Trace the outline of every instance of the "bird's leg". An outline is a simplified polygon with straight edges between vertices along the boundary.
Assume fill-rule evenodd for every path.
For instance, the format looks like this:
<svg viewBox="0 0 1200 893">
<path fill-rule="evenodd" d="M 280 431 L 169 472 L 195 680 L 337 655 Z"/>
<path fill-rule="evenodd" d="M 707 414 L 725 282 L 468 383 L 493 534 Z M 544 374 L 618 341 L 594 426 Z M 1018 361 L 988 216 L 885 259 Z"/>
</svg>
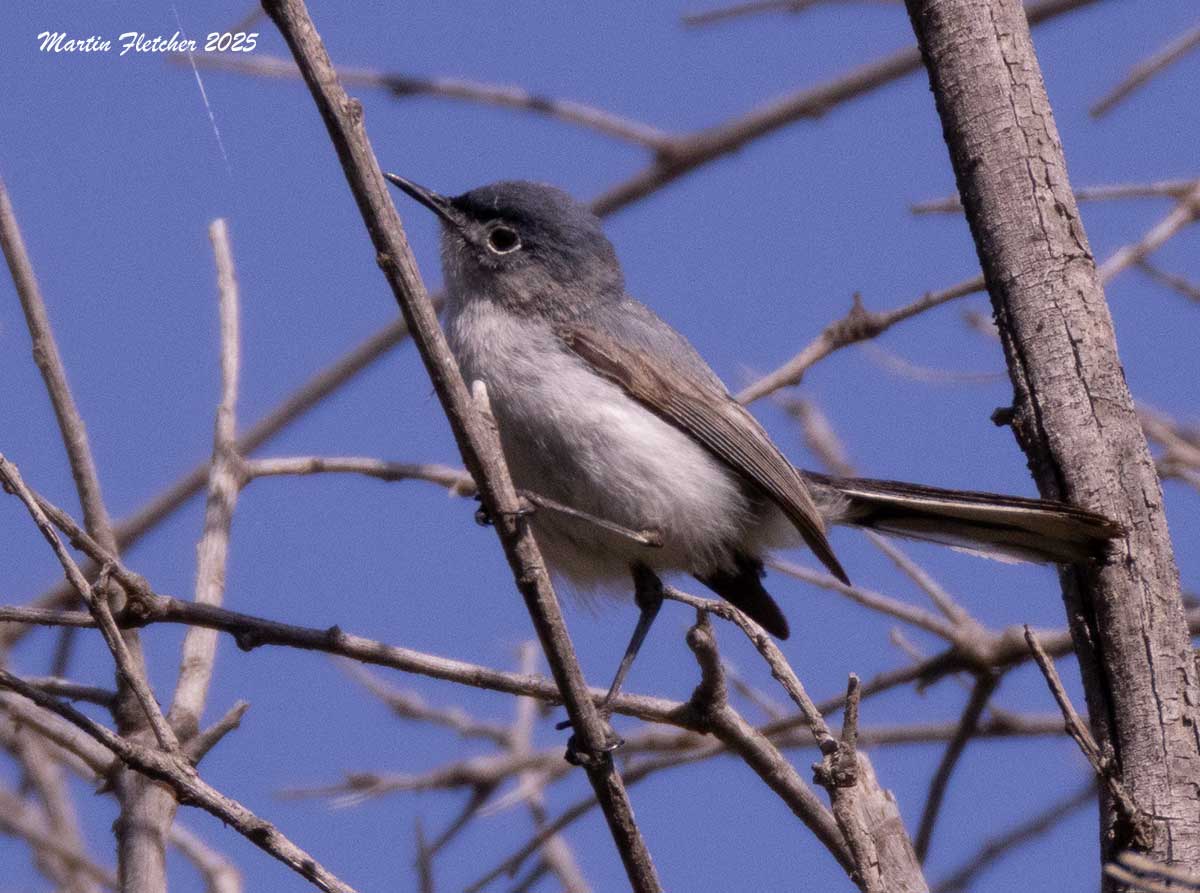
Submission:
<svg viewBox="0 0 1200 893">
<path fill-rule="evenodd" d="M 651 569 L 639 563 L 631 567 L 635 588 L 635 601 L 640 610 L 638 621 L 607 694 L 597 706 L 602 718 L 607 719 L 613 701 L 619 693 L 622 685 L 663 602 L 663 589 L 661 580 Z M 576 765 L 582 765 L 585 757 L 576 746 L 575 735 L 568 741 L 566 759 Z M 614 751 L 625 742 L 609 727 L 608 733 L 609 741 L 604 748 L 605 753 Z M 572 725 L 569 719 L 558 724 L 556 728 L 563 729 Z"/>
<path fill-rule="evenodd" d="M 632 566 L 632 572 L 635 588 L 635 601 L 640 610 L 639 618 L 611 685 L 599 707 L 602 713 L 607 713 L 611 703 L 619 693 L 622 685 L 661 607 L 663 600 L 663 589 L 661 580 L 651 569 L 639 563 Z"/>
</svg>

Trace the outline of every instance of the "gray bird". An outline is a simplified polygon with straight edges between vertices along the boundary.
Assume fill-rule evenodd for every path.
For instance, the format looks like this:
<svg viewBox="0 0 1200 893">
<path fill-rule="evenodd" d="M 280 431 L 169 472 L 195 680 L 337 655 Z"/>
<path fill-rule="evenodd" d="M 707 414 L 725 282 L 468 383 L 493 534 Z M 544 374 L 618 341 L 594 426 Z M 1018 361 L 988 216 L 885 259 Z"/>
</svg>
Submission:
<svg viewBox="0 0 1200 893">
<path fill-rule="evenodd" d="M 447 337 L 467 382 L 485 382 L 515 485 L 607 523 L 604 527 L 576 514 L 541 508 L 529 520 L 550 567 L 585 591 L 633 579 L 642 615 L 609 695 L 615 694 L 661 603 L 660 572 L 688 573 L 780 638 L 788 637 L 788 621 L 762 584 L 764 553 L 803 542 L 840 581 L 850 582 L 826 538 L 827 524 L 844 524 L 948 545 L 1003 559 L 1067 563 L 1098 558 L 1122 528 L 1097 514 L 1058 502 L 934 488 L 896 482 L 832 477 L 795 469 L 684 337 L 625 291 L 622 269 L 597 217 L 558 188 L 525 181 L 499 182 L 447 198 L 390 173 L 388 179 L 441 218 Z M 656 532 L 660 545 L 645 545 L 613 527 Z"/>
</svg>

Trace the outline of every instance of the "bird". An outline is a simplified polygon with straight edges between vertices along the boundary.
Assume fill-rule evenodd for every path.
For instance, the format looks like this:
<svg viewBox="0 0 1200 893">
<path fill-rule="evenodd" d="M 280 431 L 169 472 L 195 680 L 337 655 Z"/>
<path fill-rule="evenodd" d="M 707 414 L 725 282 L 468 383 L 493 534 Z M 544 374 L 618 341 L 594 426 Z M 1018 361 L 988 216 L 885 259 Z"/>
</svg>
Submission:
<svg viewBox="0 0 1200 893">
<path fill-rule="evenodd" d="M 803 544 L 843 584 L 851 581 L 827 539 L 830 525 L 844 525 L 938 543 L 999 559 L 1066 564 L 1104 559 L 1108 541 L 1123 535 L 1121 526 L 1097 513 L 1056 501 L 821 474 L 796 468 L 684 336 L 626 291 L 621 264 L 596 215 L 566 192 L 551 185 L 521 180 L 496 181 L 450 198 L 390 172 L 386 179 L 435 214 L 441 223 L 440 255 L 446 295 L 444 323 L 448 342 L 466 381 L 485 383 L 513 483 L 545 500 L 528 521 L 550 569 L 582 591 L 632 586 L 640 617 L 604 703 L 615 697 L 662 603 L 662 575 L 681 572 L 693 577 L 781 640 L 789 637 L 788 619 L 764 586 L 764 558 L 775 550 Z"/>
</svg>

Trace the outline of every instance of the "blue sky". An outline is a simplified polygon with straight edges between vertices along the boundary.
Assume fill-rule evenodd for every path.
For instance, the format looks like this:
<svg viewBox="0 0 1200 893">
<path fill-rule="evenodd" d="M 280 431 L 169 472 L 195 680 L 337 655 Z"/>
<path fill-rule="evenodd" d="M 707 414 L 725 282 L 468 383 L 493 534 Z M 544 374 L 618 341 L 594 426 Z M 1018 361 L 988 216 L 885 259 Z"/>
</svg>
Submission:
<svg viewBox="0 0 1200 893">
<path fill-rule="evenodd" d="M 12 4 L 0 40 L 0 161 L 89 432 L 111 514 L 124 517 L 209 453 L 218 388 L 216 291 L 206 225 L 217 215 L 229 218 L 242 293 L 243 367 L 240 418 L 245 428 L 313 372 L 391 319 L 396 312 L 317 112 L 300 83 L 202 73 L 224 156 L 191 71 L 155 56 L 39 54 L 38 32 L 171 34 L 178 25 L 168 2 Z M 910 216 L 907 203 L 951 192 L 953 180 L 923 73 L 762 139 L 615 215 L 606 223 L 633 292 L 686 334 L 734 389 L 792 356 L 861 292 L 868 307 L 890 308 L 973 275 L 978 265 L 962 219 Z M 798 17 L 766 16 L 693 31 L 678 22 L 695 4 L 313 4 L 312 13 L 335 63 L 517 85 L 599 106 L 677 133 L 723 121 L 767 99 L 825 80 L 913 41 L 901 6 L 833 4 Z M 472 523 L 473 506 L 424 483 L 393 484 L 329 477 L 254 482 L 237 506 L 226 604 L 234 609 L 348 632 L 506 668 L 531 630 L 493 533 Z M 204 762 L 205 778 L 272 820 L 358 890 L 411 889 L 414 819 L 436 831 L 455 813 L 461 794 L 400 795 L 333 812 L 322 802 L 279 799 L 282 787 L 332 782 L 349 770 L 419 772 L 475 750 L 442 731 L 398 723 L 327 657 L 265 648 L 246 655 L 222 639 L 208 714 L 214 719 L 239 697 L 253 704 L 241 728 Z M 800 391 L 824 407 L 863 474 L 1031 495 L 1034 489 L 1012 434 L 987 420 L 1011 395 L 998 345 L 964 326 L 962 310 L 988 311 L 976 296 L 896 327 L 879 344 L 917 365 L 998 377 L 967 383 L 919 382 L 886 370 L 868 350 L 846 349 L 811 371 Z M 1037 29 L 1035 38 L 1075 186 L 1197 176 L 1200 55 L 1193 54 L 1099 123 L 1086 109 L 1140 59 L 1196 21 L 1189 0 L 1108 0 Z M 635 807 L 666 884 L 676 890 L 786 889 L 851 890 L 828 856 L 741 764 L 721 759 L 659 775 L 632 790 Z M 645 151 L 539 116 L 430 98 L 402 100 L 359 88 L 370 136 L 383 166 L 447 193 L 510 177 L 550 181 L 588 199 L 640 169 Z M 268 446 L 260 455 L 370 455 L 404 461 L 458 462 L 454 443 L 412 346 L 395 351 Z M 987 837 L 1079 785 L 1086 765 L 1066 740 L 973 743 L 955 775 L 928 864 L 934 880 Z M 1130 270 L 1108 288 L 1126 374 L 1136 398 L 1185 420 L 1197 420 L 1196 305 Z M 906 659 L 887 642 L 890 622 L 776 574 L 769 579 L 794 628 L 784 650 L 815 697 L 840 692 L 850 671 L 867 677 Z M 76 511 L 71 479 L 10 281 L 0 283 L 0 448 L 47 497 Z M 911 550 L 985 624 L 1063 625 L 1055 577 L 1049 570 L 1001 566 L 915 545 Z M 1012 890 L 1014 878 L 1043 877 L 1051 889 L 1095 889 L 1095 816 L 1087 809 L 979 880 L 977 891 Z M 127 558 L 163 592 L 190 595 L 202 506 L 196 499 L 146 538 Z M 25 602 L 55 580 L 55 563 L 12 499 L 0 501 L 0 601 Z M 630 680 L 629 689 L 686 698 L 697 676 L 683 640 L 689 613 L 668 604 Z M 529 819 L 515 811 L 483 819 L 438 860 L 439 889 L 459 889 L 522 840 Z M 606 682 L 635 618 L 631 604 L 592 608 L 567 600 L 567 617 L 589 679 Z M 1085 205 L 1082 217 L 1098 258 L 1139 237 L 1170 208 L 1164 199 Z M 873 752 L 878 773 L 915 825 L 940 747 L 913 746 Z M 303 890 L 307 885 L 204 814 L 185 812 L 184 821 L 240 864 L 250 889 Z M 966 694 L 951 681 L 918 695 L 903 691 L 864 704 L 863 723 L 956 719 Z M 840 531 L 833 542 L 856 582 L 916 601 L 921 598 L 861 536 Z M 1186 589 L 1198 587 L 1198 495 L 1170 482 L 1164 495 Z M 620 890 L 622 873 L 602 823 L 592 816 L 567 834 L 595 890 Z M 512 716 L 510 698 L 391 673 L 389 681 L 499 722 Z M 438 286 L 435 220 L 408 202 L 399 208 L 428 286 Z M 144 634 L 154 681 L 165 699 L 175 676 L 181 631 L 157 627 Z M 1041 679 L 1024 669 L 1007 677 L 995 701 L 1010 710 L 1052 710 Z M 243 3 L 210 1 L 178 8 L 191 36 L 225 29 L 247 11 Z M 0 839 L 1 891 L 46 889 L 19 846 Z M 79 787 L 92 851 L 108 861 L 113 804 Z M 1200 278 L 1194 229 L 1155 255 L 1164 268 Z M 787 417 L 767 400 L 755 409 L 788 454 L 812 464 Z M 84 636 L 72 675 L 103 683 L 111 668 L 97 636 Z M 26 640 L 11 661 L 22 673 L 45 673 L 53 638 L 44 632 Z M 766 687 L 770 677 L 730 629 L 717 631 L 730 660 Z M 172 854 L 173 890 L 201 890 L 193 871 Z M 287 52 L 269 22 L 259 22 L 259 53 Z M 549 792 L 552 811 L 584 790 L 579 778 Z M 545 722 L 536 741 L 547 747 L 563 737 Z M 793 755 L 804 775 L 813 754 Z"/>
</svg>

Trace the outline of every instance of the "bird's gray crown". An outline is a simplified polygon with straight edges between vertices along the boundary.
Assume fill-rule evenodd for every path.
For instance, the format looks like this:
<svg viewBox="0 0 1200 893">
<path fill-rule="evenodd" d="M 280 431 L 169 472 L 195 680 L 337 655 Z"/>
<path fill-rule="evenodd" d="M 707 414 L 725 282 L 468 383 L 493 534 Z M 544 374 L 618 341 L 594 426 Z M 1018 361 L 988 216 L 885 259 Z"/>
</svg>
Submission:
<svg viewBox="0 0 1200 893">
<path fill-rule="evenodd" d="M 502 181 L 486 185 L 447 200 L 451 217 L 460 217 L 458 225 L 446 219 L 443 256 L 449 285 L 479 297 L 483 294 L 515 309 L 537 309 L 558 317 L 592 304 L 621 298 L 625 285 L 616 254 L 596 215 L 560 188 L 528 181 Z M 491 236 L 499 226 L 512 229 L 515 249 L 497 252 Z"/>
</svg>

